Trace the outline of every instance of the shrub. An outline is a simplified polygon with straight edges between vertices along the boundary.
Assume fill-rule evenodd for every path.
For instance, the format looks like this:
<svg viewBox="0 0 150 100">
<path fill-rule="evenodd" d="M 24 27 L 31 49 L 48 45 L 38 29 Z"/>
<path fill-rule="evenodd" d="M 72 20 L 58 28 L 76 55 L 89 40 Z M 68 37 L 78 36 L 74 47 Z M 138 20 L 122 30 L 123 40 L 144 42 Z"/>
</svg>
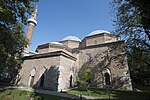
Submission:
<svg viewBox="0 0 150 100">
<path fill-rule="evenodd" d="M 84 64 L 81 69 L 79 73 L 79 77 L 78 75 L 77 80 L 79 83 L 79 87 L 84 90 L 85 88 L 86 90 L 88 86 L 89 87 L 91 79 L 92 79 L 92 76 L 90 68 L 85 64 Z"/>
</svg>

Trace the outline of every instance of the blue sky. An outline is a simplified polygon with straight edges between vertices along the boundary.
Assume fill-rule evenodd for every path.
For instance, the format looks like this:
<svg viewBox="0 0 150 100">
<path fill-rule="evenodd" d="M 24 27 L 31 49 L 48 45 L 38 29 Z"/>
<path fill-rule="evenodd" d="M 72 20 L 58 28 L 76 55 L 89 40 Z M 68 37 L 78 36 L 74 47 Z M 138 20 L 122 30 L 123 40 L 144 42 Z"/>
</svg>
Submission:
<svg viewBox="0 0 150 100">
<path fill-rule="evenodd" d="M 34 51 L 38 45 L 42 44 L 61 40 L 67 36 L 72 35 L 74 35 L 82 39 L 91 32 L 100 29 L 109 31 L 113 31 L 114 29 L 112 20 L 113 18 L 110 13 L 112 9 L 109 3 L 113 0 L 41 0 L 38 4 L 38 14 L 37 21 L 38 23 L 34 30 L 34 32 L 32 38 L 30 50 Z"/>
</svg>

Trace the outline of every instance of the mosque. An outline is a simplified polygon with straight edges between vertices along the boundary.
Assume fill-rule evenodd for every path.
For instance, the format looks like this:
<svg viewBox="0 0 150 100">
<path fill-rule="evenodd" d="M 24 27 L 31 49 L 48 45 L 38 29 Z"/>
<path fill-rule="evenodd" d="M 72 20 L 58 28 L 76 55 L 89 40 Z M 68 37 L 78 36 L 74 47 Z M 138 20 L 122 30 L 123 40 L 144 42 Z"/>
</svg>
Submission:
<svg viewBox="0 0 150 100">
<path fill-rule="evenodd" d="M 64 90 L 77 86 L 77 79 L 78 75 L 81 71 L 81 68 L 86 64 L 90 69 L 91 73 L 93 77 L 90 81 L 90 87 L 95 87 L 104 88 L 107 86 L 112 86 L 110 87 L 114 89 L 127 90 L 131 90 L 132 88 L 129 70 L 125 53 L 124 48 L 124 41 L 119 38 L 121 37 L 111 34 L 110 32 L 103 30 L 97 30 L 90 33 L 82 40 L 75 36 L 68 36 L 61 40 L 61 41 L 46 43 L 47 44 L 38 45 L 36 49 L 36 52 L 31 52 L 29 51 L 30 43 L 33 31 L 37 23 L 36 20 L 37 12 L 37 8 L 33 13 L 31 18 L 28 21 L 28 28 L 26 33 L 26 37 L 28 41 L 28 45 L 24 50 L 23 56 L 24 61 L 22 65 L 22 69 L 21 69 L 17 79 L 17 84 L 23 86 L 36 88 L 40 88 L 57 91 Z"/>
</svg>

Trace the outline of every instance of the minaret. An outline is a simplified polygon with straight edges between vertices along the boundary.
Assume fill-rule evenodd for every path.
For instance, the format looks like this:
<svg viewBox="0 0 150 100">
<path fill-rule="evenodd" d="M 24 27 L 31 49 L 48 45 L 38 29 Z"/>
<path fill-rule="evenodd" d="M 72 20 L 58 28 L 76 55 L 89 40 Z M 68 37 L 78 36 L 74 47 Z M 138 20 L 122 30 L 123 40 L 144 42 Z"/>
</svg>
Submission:
<svg viewBox="0 0 150 100">
<path fill-rule="evenodd" d="M 33 12 L 31 18 L 28 19 L 28 26 L 26 34 L 26 38 L 27 42 L 28 43 L 26 48 L 24 50 L 24 56 L 25 56 L 29 55 L 30 43 L 31 41 L 34 28 L 37 24 L 36 18 L 38 13 L 37 12 L 37 5 Z"/>
</svg>

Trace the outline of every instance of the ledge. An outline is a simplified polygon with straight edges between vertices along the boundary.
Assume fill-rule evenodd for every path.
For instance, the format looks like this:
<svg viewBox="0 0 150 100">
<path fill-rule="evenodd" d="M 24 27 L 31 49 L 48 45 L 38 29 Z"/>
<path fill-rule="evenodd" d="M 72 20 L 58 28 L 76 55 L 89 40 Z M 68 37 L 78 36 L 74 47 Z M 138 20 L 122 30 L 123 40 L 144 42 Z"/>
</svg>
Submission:
<svg viewBox="0 0 150 100">
<path fill-rule="evenodd" d="M 24 57 L 23 60 L 31 59 L 35 59 L 44 58 L 50 57 L 63 56 L 72 60 L 76 61 L 77 59 L 71 55 L 70 55 L 67 53 L 63 51 L 57 51 L 55 52 L 50 52 L 46 53 L 38 54 L 27 56 Z"/>
</svg>

